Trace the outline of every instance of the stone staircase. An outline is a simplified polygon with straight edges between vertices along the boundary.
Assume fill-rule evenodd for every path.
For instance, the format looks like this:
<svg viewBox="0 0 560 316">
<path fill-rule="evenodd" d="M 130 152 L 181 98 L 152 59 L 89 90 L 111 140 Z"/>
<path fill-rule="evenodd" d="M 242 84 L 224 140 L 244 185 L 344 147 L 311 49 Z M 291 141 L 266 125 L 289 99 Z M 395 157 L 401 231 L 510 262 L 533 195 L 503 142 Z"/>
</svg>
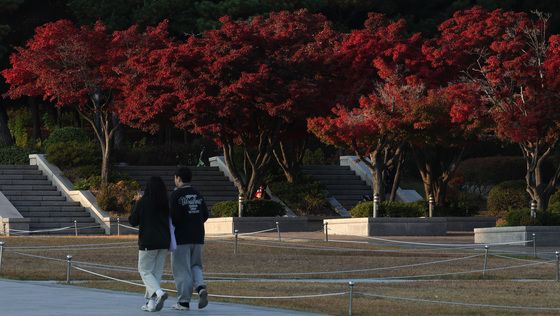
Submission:
<svg viewBox="0 0 560 316">
<path fill-rule="evenodd" d="M 335 198 L 348 211 L 361 201 L 363 200 L 364 195 L 371 196 L 372 194 L 372 189 L 351 170 L 349 166 L 327 165 L 310 165 L 302 167 L 302 173 L 309 175 L 324 185 L 330 196 Z"/>
<path fill-rule="evenodd" d="M 217 202 L 231 200 L 237 200 L 238 196 L 238 192 L 233 183 L 216 167 L 189 167 L 192 172 L 192 186 L 202 194 L 209 209 Z M 143 189 L 150 176 L 160 176 L 164 181 L 169 192 L 172 192 L 175 186 L 174 181 L 174 173 L 178 167 L 174 166 L 117 166 L 115 170 L 127 174 L 139 183 Z"/>
<path fill-rule="evenodd" d="M 90 235 L 105 234 L 105 230 L 100 227 L 85 208 L 81 207 L 79 203 L 68 201 L 36 166 L 28 165 L 0 165 L 0 190 L 19 212 L 25 218 L 30 218 L 29 231 L 45 230 L 49 230 L 71 226 L 72 229 L 50 232 L 41 232 L 40 235 L 71 235 L 75 234 L 74 225 L 76 219 L 79 235 Z"/>
</svg>

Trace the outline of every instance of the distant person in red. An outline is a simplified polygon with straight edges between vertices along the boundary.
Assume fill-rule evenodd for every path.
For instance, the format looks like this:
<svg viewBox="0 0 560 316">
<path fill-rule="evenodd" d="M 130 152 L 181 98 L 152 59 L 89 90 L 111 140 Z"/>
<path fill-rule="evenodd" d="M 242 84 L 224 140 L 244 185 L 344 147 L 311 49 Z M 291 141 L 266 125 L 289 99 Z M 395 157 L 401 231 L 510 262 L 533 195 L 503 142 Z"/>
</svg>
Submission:
<svg viewBox="0 0 560 316">
<path fill-rule="evenodd" d="M 176 285 L 178 302 L 172 308 L 179 310 L 186 310 L 190 308 L 190 304 L 193 288 L 199 295 L 198 309 L 206 307 L 208 303 L 208 294 L 206 286 L 204 282 L 202 258 L 205 234 L 204 225 L 209 216 L 208 210 L 204 200 L 198 191 L 193 188 L 190 184 L 192 176 L 190 169 L 184 167 L 178 169 L 175 173 L 175 182 L 176 188 L 170 197 L 170 211 L 173 224 L 175 228 L 175 235 L 177 247 L 172 254 L 172 269 Z"/>
<path fill-rule="evenodd" d="M 265 189 L 263 185 L 261 185 L 255 193 L 255 199 L 263 199 L 264 197 L 264 195 Z"/>
<path fill-rule="evenodd" d="M 163 308 L 164 302 L 168 297 L 168 294 L 163 291 L 160 285 L 163 273 L 164 265 L 171 239 L 170 235 L 169 220 L 169 205 L 168 201 L 167 190 L 164 183 L 160 177 L 151 177 L 148 181 L 145 188 L 143 196 L 137 201 L 131 214 L 129 217 L 129 221 L 132 226 L 139 226 L 138 242 L 139 246 L 138 271 L 146 288 L 145 297 L 148 301 L 140 309 L 150 312 L 159 311 Z"/>
</svg>

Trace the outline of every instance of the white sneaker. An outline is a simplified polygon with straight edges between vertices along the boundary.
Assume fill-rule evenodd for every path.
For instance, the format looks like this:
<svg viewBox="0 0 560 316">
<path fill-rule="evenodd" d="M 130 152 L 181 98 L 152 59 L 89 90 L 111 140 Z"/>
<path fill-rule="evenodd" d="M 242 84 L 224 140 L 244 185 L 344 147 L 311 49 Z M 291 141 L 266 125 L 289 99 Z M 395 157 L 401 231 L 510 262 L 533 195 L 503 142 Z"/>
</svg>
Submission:
<svg viewBox="0 0 560 316">
<path fill-rule="evenodd" d="M 156 304 L 154 300 L 155 299 L 149 299 L 146 304 L 141 307 L 141 310 L 148 312 L 154 312 L 155 310 Z"/>
<path fill-rule="evenodd" d="M 201 309 L 207 306 L 208 304 L 208 293 L 206 289 L 204 288 L 203 288 L 199 291 L 198 296 L 199 294 L 199 299 L 198 308 Z"/>
<path fill-rule="evenodd" d="M 188 305 L 186 306 L 182 305 L 178 302 L 172 306 L 172 309 L 179 310 L 189 310 L 189 303 L 182 303 Z"/>
<path fill-rule="evenodd" d="M 155 304 L 155 311 L 161 311 L 161 310 L 163 307 L 165 301 L 168 297 L 168 294 L 164 292 L 163 295 L 159 296 L 156 297 Z"/>
</svg>

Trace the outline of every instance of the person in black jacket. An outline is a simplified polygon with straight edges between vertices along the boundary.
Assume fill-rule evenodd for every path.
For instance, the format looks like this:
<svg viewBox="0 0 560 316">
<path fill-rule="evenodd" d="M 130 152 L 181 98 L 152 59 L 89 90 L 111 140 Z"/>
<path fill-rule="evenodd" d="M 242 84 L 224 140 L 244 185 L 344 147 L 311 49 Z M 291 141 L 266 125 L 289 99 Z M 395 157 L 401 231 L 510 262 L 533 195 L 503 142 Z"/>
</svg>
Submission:
<svg viewBox="0 0 560 316">
<path fill-rule="evenodd" d="M 203 198 L 198 191 L 191 187 L 190 184 L 192 175 L 190 169 L 184 167 L 178 169 L 175 173 L 175 180 L 176 190 L 171 194 L 170 201 L 170 211 L 173 225 L 175 226 L 175 235 L 177 246 L 176 250 L 172 254 L 172 268 L 177 290 L 178 303 L 173 306 L 174 309 L 183 310 L 189 309 L 189 305 L 194 287 L 199 296 L 198 309 L 208 306 L 208 292 L 204 283 L 203 274 L 202 256 L 205 233 L 204 228 L 204 224 L 209 217 L 209 213 Z"/>
<path fill-rule="evenodd" d="M 145 297 L 148 301 L 141 309 L 148 312 L 159 311 L 163 308 L 164 301 L 168 298 L 168 294 L 163 291 L 160 286 L 164 265 L 171 239 L 169 224 L 169 206 L 167 192 L 165 185 L 160 177 L 151 177 L 148 181 L 145 188 L 143 196 L 137 201 L 129 218 L 129 221 L 132 226 L 139 226 L 139 234 L 138 241 L 139 247 L 138 270 L 143 281 L 146 287 Z"/>
</svg>

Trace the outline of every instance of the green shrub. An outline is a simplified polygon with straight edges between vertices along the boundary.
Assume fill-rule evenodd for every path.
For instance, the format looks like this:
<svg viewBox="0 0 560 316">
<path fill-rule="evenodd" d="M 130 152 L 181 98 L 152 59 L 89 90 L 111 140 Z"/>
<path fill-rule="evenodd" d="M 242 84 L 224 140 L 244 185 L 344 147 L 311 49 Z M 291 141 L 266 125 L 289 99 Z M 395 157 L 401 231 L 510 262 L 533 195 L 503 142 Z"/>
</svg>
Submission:
<svg viewBox="0 0 560 316">
<path fill-rule="evenodd" d="M 511 209 L 521 209 L 525 207 L 529 204 L 530 198 L 528 194 L 525 190 L 526 184 L 522 181 L 506 181 L 494 186 L 489 192 L 487 200 L 487 210 L 491 216 L 501 217 L 504 214 Z"/>
<path fill-rule="evenodd" d="M 8 127 L 11 133 L 14 137 L 15 145 L 19 147 L 25 148 L 29 147 L 29 137 L 26 125 L 31 122 L 31 114 L 28 108 L 22 108 L 12 112 L 12 118 L 8 122 Z"/>
<path fill-rule="evenodd" d="M 554 214 L 560 214 L 560 190 L 558 190 L 550 196 L 548 207 L 547 211 Z"/>
<path fill-rule="evenodd" d="M 505 217 L 507 224 L 507 226 L 522 226 L 535 225 L 537 224 L 537 220 L 532 220 L 530 216 L 530 210 L 526 208 L 521 208 L 523 209 L 512 209 L 508 211 Z"/>
<path fill-rule="evenodd" d="M 282 205 L 276 202 L 269 200 L 250 200 L 243 203 L 243 217 L 272 217 L 285 215 L 285 211 Z M 238 201 L 224 201 L 215 204 L 212 208 L 211 213 L 213 217 L 238 217 Z"/>
<path fill-rule="evenodd" d="M 134 199 L 140 188 L 139 184 L 135 181 L 119 181 L 115 183 L 110 183 L 104 188 L 98 191 L 96 196 L 98 205 L 104 210 L 111 213 L 114 216 L 128 216 L 131 212 L 135 201 Z"/>
<path fill-rule="evenodd" d="M 12 165 L 21 164 L 29 164 L 29 155 L 32 151 L 15 146 L 9 146 L 7 147 L 0 147 L 0 164 Z"/>
<path fill-rule="evenodd" d="M 97 175 L 96 175 L 91 176 L 86 178 L 82 178 L 74 182 L 74 189 L 77 190 L 95 190 L 99 188 L 101 183 L 101 176 Z"/>
<path fill-rule="evenodd" d="M 419 217 L 427 215 L 428 208 L 427 204 L 423 201 L 413 202 L 409 203 L 401 202 L 397 202 L 383 201 L 380 205 L 378 216 L 397 217 Z M 350 210 L 351 217 L 371 217 L 373 212 L 373 206 L 371 201 L 366 201 L 358 204 Z"/>
<path fill-rule="evenodd" d="M 64 175 L 69 179 L 76 185 L 75 181 L 76 182 L 95 176 L 99 176 L 101 168 L 99 163 L 94 165 L 83 165 L 75 166 L 71 168 L 66 168 L 64 171 Z M 111 182 L 115 182 L 111 179 L 110 180 Z"/>
<path fill-rule="evenodd" d="M 329 207 L 326 198 L 326 194 L 323 185 L 307 176 L 302 176 L 293 183 L 289 183 L 282 181 L 269 182 L 270 190 L 291 209 L 298 215 L 302 216 L 307 215 L 330 215 L 332 212 Z"/>
<path fill-rule="evenodd" d="M 85 142 L 81 143 L 74 141 L 69 142 L 53 143 L 48 146 L 46 152 L 46 158 L 53 164 L 62 169 L 71 168 L 81 166 L 97 164 L 100 162 L 100 156 L 97 144 L 90 142 Z"/>
<path fill-rule="evenodd" d="M 319 147 L 314 150 L 306 149 L 303 156 L 302 161 L 303 165 L 323 165 L 327 163 L 326 159 L 325 154 L 322 148 Z"/>
<path fill-rule="evenodd" d="M 58 128 L 53 131 L 45 141 L 43 144 L 46 151 L 48 150 L 49 146 L 55 144 L 72 142 L 81 143 L 89 143 L 90 140 L 87 134 L 84 130 L 80 128 L 70 127 L 61 127 L 63 128 Z"/>
</svg>

